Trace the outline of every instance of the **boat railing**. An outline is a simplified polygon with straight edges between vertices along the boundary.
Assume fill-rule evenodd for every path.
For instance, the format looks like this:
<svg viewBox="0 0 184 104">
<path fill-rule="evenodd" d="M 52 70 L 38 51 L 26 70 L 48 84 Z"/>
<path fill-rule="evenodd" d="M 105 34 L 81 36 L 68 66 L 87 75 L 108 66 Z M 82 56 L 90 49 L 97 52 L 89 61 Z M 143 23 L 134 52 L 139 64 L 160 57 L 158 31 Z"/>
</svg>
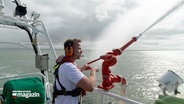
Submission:
<svg viewBox="0 0 184 104">
<path fill-rule="evenodd" d="M 106 96 L 116 99 L 114 100 L 125 102 L 127 104 L 144 104 L 142 103 L 137 101 L 124 97 L 120 96 L 120 95 L 107 91 L 97 88 L 93 88 L 95 89 L 93 90 L 99 94 L 101 94 L 101 103 L 99 104 L 105 104 L 104 99 L 105 95 Z"/>
</svg>

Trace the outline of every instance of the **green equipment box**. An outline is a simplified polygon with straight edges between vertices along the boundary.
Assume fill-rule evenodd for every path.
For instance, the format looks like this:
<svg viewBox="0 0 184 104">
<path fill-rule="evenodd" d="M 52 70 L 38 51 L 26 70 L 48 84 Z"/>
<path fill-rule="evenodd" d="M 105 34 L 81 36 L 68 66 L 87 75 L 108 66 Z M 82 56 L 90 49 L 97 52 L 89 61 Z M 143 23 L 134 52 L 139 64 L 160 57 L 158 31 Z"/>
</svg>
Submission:
<svg viewBox="0 0 184 104">
<path fill-rule="evenodd" d="M 34 77 L 29 77 L 31 78 L 26 78 L 10 80 L 5 83 L 4 86 L 3 91 L 3 95 L 4 103 L 2 104 L 44 104 L 45 98 L 45 91 L 44 86 L 40 78 Z"/>
</svg>

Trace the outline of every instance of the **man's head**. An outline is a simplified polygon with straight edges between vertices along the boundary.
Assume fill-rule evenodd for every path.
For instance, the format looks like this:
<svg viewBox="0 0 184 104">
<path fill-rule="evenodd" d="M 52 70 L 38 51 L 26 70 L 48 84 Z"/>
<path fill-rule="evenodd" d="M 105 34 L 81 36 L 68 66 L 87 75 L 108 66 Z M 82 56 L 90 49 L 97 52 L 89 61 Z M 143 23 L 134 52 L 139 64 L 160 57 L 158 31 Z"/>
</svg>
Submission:
<svg viewBox="0 0 184 104">
<path fill-rule="evenodd" d="M 80 46 L 81 40 L 79 39 L 68 39 L 64 42 L 64 46 L 65 54 L 66 56 L 73 57 L 75 59 L 80 59 L 82 53 L 81 44 Z"/>
</svg>

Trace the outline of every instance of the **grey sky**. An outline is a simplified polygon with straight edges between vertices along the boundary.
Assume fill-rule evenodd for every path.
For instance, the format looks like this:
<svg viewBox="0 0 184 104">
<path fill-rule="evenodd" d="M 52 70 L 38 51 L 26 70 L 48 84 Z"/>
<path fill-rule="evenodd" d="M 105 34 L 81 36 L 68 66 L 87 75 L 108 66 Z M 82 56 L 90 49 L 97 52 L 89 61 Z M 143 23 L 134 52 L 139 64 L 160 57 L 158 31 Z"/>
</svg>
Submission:
<svg viewBox="0 0 184 104">
<path fill-rule="evenodd" d="M 68 38 L 81 38 L 84 42 L 84 48 L 92 48 L 96 49 L 109 50 L 120 47 L 128 41 L 134 36 L 140 33 L 159 18 L 159 17 L 165 13 L 176 4 L 179 0 L 116 0 L 20 0 L 24 5 L 25 3 L 28 10 L 28 16 L 33 10 L 41 14 L 41 18 L 46 25 L 49 32 L 54 43 L 59 46 L 63 44 L 64 40 Z M 175 11 L 170 15 L 147 32 L 136 42 L 129 49 L 153 50 L 184 50 L 183 44 L 184 26 L 184 15 L 182 15 L 184 10 L 184 6 L 183 6 L 176 11 Z M 12 0 L 5 0 L 4 2 L 6 6 L 4 10 L 7 15 L 12 15 L 15 4 L 12 3 Z M 14 34 L 15 38 L 11 35 L 8 41 L 12 39 L 19 41 L 24 41 L 24 37 Z M 0 30 L 2 35 L 7 33 L 7 30 Z M 6 40 L 6 37 L 2 37 L 0 40 Z M 13 32 L 8 34 L 15 33 Z"/>
</svg>

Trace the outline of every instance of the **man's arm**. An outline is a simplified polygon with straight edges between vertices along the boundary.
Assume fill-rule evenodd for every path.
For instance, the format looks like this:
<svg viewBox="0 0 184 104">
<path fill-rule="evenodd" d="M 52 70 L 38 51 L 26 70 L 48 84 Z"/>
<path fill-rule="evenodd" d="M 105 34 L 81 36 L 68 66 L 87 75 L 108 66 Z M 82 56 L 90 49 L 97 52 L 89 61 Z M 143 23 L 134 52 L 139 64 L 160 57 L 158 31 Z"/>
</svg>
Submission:
<svg viewBox="0 0 184 104">
<path fill-rule="evenodd" d="M 81 78 L 77 84 L 78 87 L 82 88 L 82 89 L 87 91 L 92 92 L 96 84 L 96 70 L 98 69 L 92 68 L 90 73 L 89 77 L 84 76 L 84 77 Z"/>
</svg>

